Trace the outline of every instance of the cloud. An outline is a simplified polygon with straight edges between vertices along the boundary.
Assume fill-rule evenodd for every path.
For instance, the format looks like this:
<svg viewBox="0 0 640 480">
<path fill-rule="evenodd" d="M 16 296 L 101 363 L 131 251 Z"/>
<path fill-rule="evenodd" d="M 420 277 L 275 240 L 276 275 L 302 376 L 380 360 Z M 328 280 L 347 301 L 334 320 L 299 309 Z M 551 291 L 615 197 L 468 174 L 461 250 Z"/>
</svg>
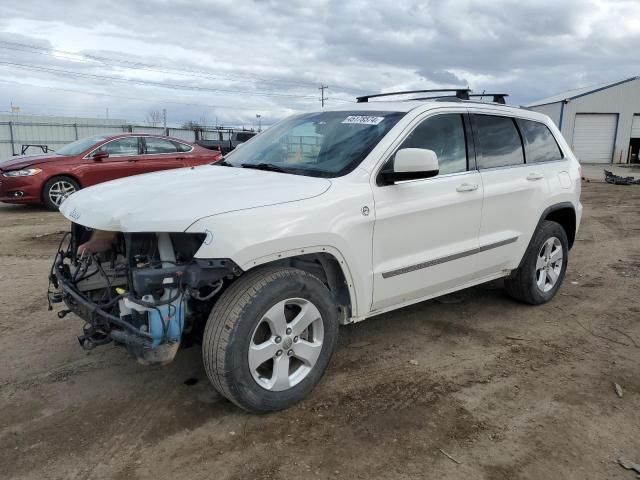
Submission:
<svg viewBox="0 0 640 480">
<path fill-rule="evenodd" d="M 329 85 L 329 106 L 347 106 L 356 94 L 405 89 L 468 85 L 477 92 L 497 90 L 510 93 L 512 103 L 522 104 L 563 90 L 634 75 L 640 72 L 640 57 L 631 54 L 640 37 L 635 19 L 640 18 L 640 4 L 633 0 L 581 0 L 524 2 L 511 0 L 479 1 L 326 0 L 322 1 L 160 1 L 127 2 L 108 0 L 99 3 L 84 1 L 56 2 L 24 1 L 4 5 L 0 24 L 0 70 L 0 98 L 0 102 L 19 101 L 34 111 L 103 113 L 108 106 L 113 114 L 133 120 L 143 119 L 149 108 L 166 108 L 176 124 L 203 116 L 226 123 L 251 124 L 259 112 L 265 125 L 293 112 L 317 109 L 320 83 Z M 110 77 L 147 81 L 166 85 L 143 85 L 102 78 L 89 78 L 10 66 L 8 62 Z M 59 50 L 115 60 L 107 63 L 58 54 Z M 50 50 L 8 49 L 3 41 L 32 45 Z M 155 68 L 129 68 L 136 64 Z"/>
</svg>

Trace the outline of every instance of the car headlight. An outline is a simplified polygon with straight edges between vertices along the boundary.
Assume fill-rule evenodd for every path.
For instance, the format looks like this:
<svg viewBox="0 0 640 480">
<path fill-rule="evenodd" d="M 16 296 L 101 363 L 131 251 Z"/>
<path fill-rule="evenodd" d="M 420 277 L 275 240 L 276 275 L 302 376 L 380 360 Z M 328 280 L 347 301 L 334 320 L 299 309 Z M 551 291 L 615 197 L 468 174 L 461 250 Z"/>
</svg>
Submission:
<svg viewBox="0 0 640 480">
<path fill-rule="evenodd" d="M 6 177 L 19 177 L 32 176 L 41 173 L 42 170 L 38 168 L 30 168 L 28 169 L 17 170 L 5 172 L 4 171 L 3 176 Z"/>
</svg>

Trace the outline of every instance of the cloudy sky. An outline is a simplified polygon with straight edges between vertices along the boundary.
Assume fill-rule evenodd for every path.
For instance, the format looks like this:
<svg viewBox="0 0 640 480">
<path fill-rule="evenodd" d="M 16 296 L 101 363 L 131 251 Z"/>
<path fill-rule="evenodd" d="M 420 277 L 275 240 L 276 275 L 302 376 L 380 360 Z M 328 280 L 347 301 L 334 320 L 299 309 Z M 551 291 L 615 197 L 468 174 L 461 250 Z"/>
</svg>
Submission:
<svg viewBox="0 0 640 480">
<path fill-rule="evenodd" d="M 12 103 L 26 113 L 105 118 L 122 118 L 133 122 L 146 120 L 150 111 L 166 108 L 170 125 L 192 120 L 220 124 L 254 126 L 258 113 L 265 125 L 294 112 L 319 109 L 320 84 L 329 85 L 327 106 L 347 106 L 357 94 L 384 91 L 469 85 L 475 92 L 502 90 L 511 94 L 510 103 L 521 104 L 568 89 L 640 74 L 640 3 L 636 0 L 504 0 L 482 1 L 324 0 L 184 1 L 120 0 L 46 1 L 22 0 L 2 3 L 0 7 L 0 112 L 9 111 Z"/>
</svg>

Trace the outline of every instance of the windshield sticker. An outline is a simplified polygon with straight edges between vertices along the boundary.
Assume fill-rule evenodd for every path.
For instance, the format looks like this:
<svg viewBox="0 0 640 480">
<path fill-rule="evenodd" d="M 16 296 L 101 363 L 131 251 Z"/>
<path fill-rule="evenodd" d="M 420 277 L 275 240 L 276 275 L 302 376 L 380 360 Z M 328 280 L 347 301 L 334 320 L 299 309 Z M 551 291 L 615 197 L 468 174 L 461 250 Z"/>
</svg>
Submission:
<svg viewBox="0 0 640 480">
<path fill-rule="evenodd" d="M 349 116 L 344 120 L 340 123 L 347 124 L 354 124 L 373 125 L 377 125 L 384 120 L 384 117 L 373 116 L 369 116 L 353 115 L 354 116 Z"/>
</svg>

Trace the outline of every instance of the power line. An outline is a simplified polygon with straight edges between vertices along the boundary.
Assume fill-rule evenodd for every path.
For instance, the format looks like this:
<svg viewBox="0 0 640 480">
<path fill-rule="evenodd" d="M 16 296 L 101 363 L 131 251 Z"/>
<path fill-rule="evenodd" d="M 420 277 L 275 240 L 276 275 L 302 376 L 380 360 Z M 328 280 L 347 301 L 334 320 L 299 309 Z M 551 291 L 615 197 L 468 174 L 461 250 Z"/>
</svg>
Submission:
<svg viewBox="0 0 640 480">
<path fill-rule="evenodd" d="M 135 83 L 134 84 L 179 90 L 203 91 L 224 94 L 241 94 L 257 96 L 280 97 L 310 99 L 315 99 L 315 97 L 305 95 L 301 95 L 271 92 L 263 92 L 240 90 L 232 90 L 168 83 L 136 79 L 129 79 L 110 76 L 71 71 L 28 64 L 0 61 L 0 65 L 4 65 L 16 68 L 39 71 L 58 75 L 71 76 L 79 78 L 85 78 L 97 80 L 105 80 L 115 82 Z"/>
<path fill-rule="evenodd" d="M 213 73 L 201 70 L 185 69 L 180 70 L 156 65 L 133 61 L 87 54 L 77 53 L 15 42 L 0 40 L 0 48 L 18 51 L 27 51 L 31 53 L 56 57 L 57 56 L 71 56 L 73 61 L 79 58 L 91 61 L 96 61 L 103 64 L 115 67 L 174 74 L 175 75 L 188 76 L 202 78 L 219 78 L 235 80 L 242 79 L 249 79 L 253 81 L 278 85 L 283 85 L 302 86 L 309 87 L 315 85 L 310 82 L 299 82 L 288 80 L 276 80 L 248 74 L 233 74 Z M 346 87 L 340 87 L 340 90 L 347 92 L 361 93 L 360 91 Z"/>
<path fill-rule="evenodd" d="M 92 61 L 115 67 L 158 72 L 176 75 L 203 78 L 218 78 L 236 80 L 240 79 L 256 81 L 278 85 L 286 85 L 310 87 L 315 84 L 308 82 L 298 82 L 294 81 L 269 79 L 247 74 L 231 74 L 215 73 L 199 70 L 193 70 L 185 69 L 181 70 L 164 67 L 156 65 L 133 61 L 72 52 L 19 43 L 0 40 L 0 48 L 17 51 L 26 51 L 30 53 L 56 57 L 63 56 L 72 57 L 66 59 L 75 60 L 80 59 Z"/>
<path fill-rule="evenodd" d="M 256 110 L 256 108 L 267 111 L 277 111 L 277 110 L 264 107 L 246 107 L 223 105 L 216 105 L 200 103 L 195 103 L 179 102 L 174 100 L 158 99 L 147 99 L 129 96 L 95 92 L 90 92 L 79 90 L 69 89 L 31 84 L 20 82 L 13 82 L 4 80 L 0 80 L 0 83 L 46 89 L 50 90 L 81 94 L 91 96 L 102 96 L 122 99 L 171 104 L 219 109 L 246 110 Z"/>
</svg>

